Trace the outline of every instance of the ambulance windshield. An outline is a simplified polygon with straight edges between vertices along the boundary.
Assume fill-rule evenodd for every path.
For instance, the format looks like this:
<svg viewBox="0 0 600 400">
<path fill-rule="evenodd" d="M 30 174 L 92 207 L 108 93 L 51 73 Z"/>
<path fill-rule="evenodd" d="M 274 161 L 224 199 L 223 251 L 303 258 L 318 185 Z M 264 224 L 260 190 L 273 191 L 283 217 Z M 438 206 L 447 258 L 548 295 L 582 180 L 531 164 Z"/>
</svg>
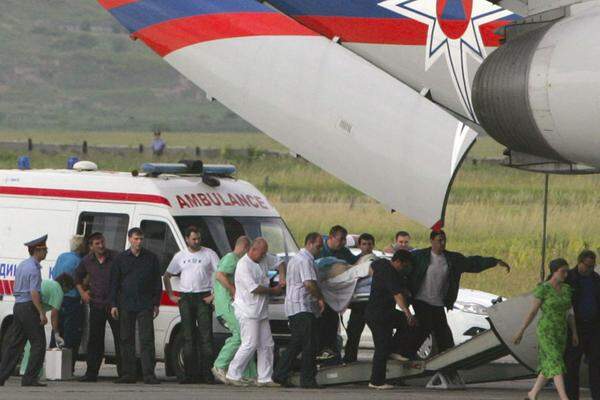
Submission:
<svg viewBox="0 0 600 400">
<path fill-rule="evenodd" d="M 196 226 L 201 232 L 203 245 L 216 251 L 221 257 L 231 251 L 238 237 L 245 235 L 253 239 L 260 236 L 265 238 L 269 245 L 269 253 L 277 255 L 287 260 L 297 252 L 298 248 L 289 230 L 281 218 L 267 217 L 223 217 L 201 216 L 184 216 L 175 218 L 179 228 L 182 232 L 190 225 Z"/>
</svg>

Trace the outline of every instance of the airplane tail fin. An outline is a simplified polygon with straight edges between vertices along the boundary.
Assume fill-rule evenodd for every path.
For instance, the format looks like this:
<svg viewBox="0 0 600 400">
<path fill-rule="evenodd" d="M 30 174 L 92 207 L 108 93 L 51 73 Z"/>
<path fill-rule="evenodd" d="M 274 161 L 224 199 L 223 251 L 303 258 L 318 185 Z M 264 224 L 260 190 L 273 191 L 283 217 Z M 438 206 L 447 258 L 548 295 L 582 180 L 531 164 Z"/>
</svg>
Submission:
<svg viewBox="0 0 600 400">
<path fill-rule="evenodd" d="M 483 59 L 500 44 L 501 37 L 496 33 L 497 29 L 520 17 L 486 0 L 384 0 L 362 1 L 320 0 L 268 0 L 272 5 L 309 28 L 327 37 L 339 39 L 341 44 L 414 89 L 418 92 L 426 92 L 431 100 L 468 120 L 476 121 L 471 100 L 471 86 L 476 71 Z"/>
<path fill-rule="evenodd" d="M 101 4 L 127 28 L 133 37 L 142 40 L 168 63 L 214 98 L 258 128 L 306 159 L 393 209 L 426 226 L 439 228 L 442 224 L 450 185 L 463 158 L 475 139 L 475 134 L 461 124 L 451 115 L 397 79 L 353 52 L 270 7 L 250 0 L 98 0 Z"/>
</svg>

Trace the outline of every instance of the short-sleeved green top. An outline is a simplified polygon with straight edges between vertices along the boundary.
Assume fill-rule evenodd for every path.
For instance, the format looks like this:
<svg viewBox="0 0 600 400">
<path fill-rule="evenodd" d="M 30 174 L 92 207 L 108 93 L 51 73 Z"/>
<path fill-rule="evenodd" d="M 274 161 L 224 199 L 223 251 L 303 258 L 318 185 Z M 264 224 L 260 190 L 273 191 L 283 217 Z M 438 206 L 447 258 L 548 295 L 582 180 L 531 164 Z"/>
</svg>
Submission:
<svg viewBox="0 0 600 400">
<path fill-rule="evenodd" d="M 63 300 L 64 294 L 61 287 L 59 283 L 53 280 L 43 280 L 41 286 L 41 295 L 42 307 L 45 312 L 49 311 L 53 309 L 60 310 Z"/>
<path fill-rule="evenodd" d="M 215 279 L 214 286 L 214 298 L 215 312 L 217 316 L 221 316 L 229 312 L 233 300 L 228 289 L 223 286 L 219 281 Z M 234 276 L 237 264 L 240 258 L 233 252 L 230 252 L 219 261 L 217 268 L 217 272 L 221 272 L 227 275 L 232 284 L 234 281 Z"/>
</svg>

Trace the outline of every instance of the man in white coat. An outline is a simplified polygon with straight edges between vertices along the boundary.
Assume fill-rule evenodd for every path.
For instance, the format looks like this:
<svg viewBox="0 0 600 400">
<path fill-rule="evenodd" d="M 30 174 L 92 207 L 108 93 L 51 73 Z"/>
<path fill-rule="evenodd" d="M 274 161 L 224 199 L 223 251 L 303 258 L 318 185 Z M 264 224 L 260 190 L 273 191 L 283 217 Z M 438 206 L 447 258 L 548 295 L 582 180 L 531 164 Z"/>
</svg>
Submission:
<svg viewBox="0 0 600 400">
<path fill-rule="evenodd" d="M 272 381 L 273 365 L 273 352 L 274 344 L 268 318 L 268 310 L 269 296 L 282 294 L 282 286 L 270 287 L 267 268 L 260 265 L 261 260 L 266 256 L 268 249 L 267 241 L 263 238 L 256 238 L 246 255 L 240 259 L 236 267 L 235 280 L 236 293 L 233 304 L 236 316 L 240 322 L 241 345 L 231 362 L 226 376 L 228 383 L 237 386 L 247 386 L 246 382 L 242 380 L 243 371 L 257 352 L 257 369 L 258 374 L 257 385 L 263 387 L 279 387 L 279 385 Z"/>
</svg>

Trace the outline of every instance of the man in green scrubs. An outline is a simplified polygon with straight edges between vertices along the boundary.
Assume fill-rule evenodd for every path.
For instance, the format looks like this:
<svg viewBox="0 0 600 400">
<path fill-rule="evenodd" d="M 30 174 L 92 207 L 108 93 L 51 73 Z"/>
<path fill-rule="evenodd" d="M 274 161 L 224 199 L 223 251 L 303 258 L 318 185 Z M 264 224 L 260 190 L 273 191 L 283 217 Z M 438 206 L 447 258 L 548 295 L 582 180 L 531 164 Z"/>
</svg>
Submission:
<svg viewBox="0 0 600 400">
<path fill-rule="evenodd" d="M 40 295 L 42 304 L 43 312 L 51 311 L 51 324 L 56 344 L 60 349 L 64 344 L 64 339 L 58 334 L 59 320 L 59 313 L 63 300 L 64 294 L 75 287 L 73 279 L 69 274 L 64 273 L 56 277 L 56 280 L 43 280 L 41 286 L 41 291 Z M 31 346 L 28 340 L 24 349 L 23 357 L 20 368 L 20 374 L 23 375 L 26 371 L 30 355 Z M 42 370 L 40 370 L 40 375 L 42 374 Z"/>
<path fill-rule="evenodd" d="M 219 354 L 214 363 L 212 370 L 214 377 L 223 383 L 226 383 L 226 372 L 232 360 L 241 344 L 240 329 L 240 325 L 235 316 L 232 304 L 235 295 L 234 276 L 235 271 L 238 261 L 248 250 L 250 246 L 250 240 L 247 236 L 242 236 L 237 239 L 234 250 L 223 257 L 219 262 L 215 276 L 214 289 L 214 302 L 216 315 L 225 325 L 232 334 L 225 342 Z M 244 378 L 249 379 L 254 379 L 257 375 L 256 364 L 253 360 L 248 365 L 244 374 Z"/>
</svg>

